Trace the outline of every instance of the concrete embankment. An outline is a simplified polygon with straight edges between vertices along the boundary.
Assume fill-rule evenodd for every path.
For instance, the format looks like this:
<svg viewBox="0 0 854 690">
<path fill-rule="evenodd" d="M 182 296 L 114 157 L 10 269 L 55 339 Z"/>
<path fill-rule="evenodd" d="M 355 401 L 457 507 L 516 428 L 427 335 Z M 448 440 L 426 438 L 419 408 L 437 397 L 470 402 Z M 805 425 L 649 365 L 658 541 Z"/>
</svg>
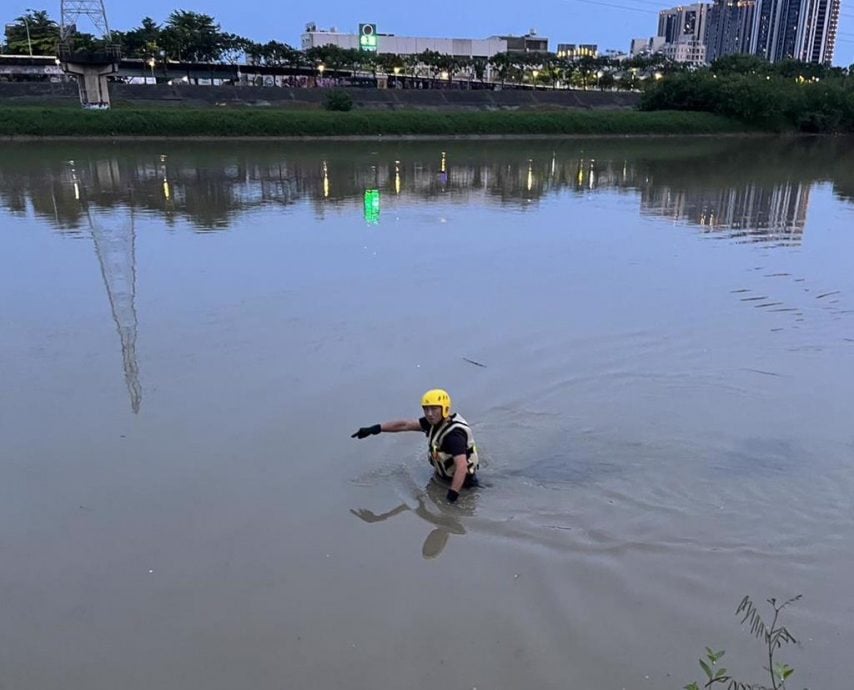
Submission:
<svg viewBox="0 0 854 690">
<path fill-rule="evenodd" d="M 500 110 L 622 110 L 633 109 L 639 101 L 639 94 L 630 92 L 558 90 L 478 90 L 349 88 L 347 92 L 352 98 L 355 109 L 378 110 L 477 111 Z M 248 86 L 140 85 L 112 83 L 110 87 L 111 99 L 116 106 L 146 107 L 183 106 L 189 107 L 246 106 L 294 109 L 321 109 L 330 89 L 320 88 L 285 88 Z M 15 83 L 0 83 L 0 105 L 22 105 L 43 106 L 74 105 L 79 101 L 76 83 Z"/>
</svg>

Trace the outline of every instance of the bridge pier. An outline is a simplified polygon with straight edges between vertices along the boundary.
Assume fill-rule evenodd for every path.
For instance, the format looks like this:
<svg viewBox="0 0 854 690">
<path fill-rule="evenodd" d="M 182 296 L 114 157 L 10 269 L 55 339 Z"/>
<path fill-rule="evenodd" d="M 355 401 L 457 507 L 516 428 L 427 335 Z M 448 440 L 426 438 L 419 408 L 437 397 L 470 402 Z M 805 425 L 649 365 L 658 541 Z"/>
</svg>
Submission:
<svg viewBox="0 0 854 690">
<path fill-rule="evenodd" d="M 118 72 L 118 63 L 97 66 L 72 63 L 63 63 L 62 67 L 64 72 L 75 77 L 77 81 L 81 105 L 84 108 L 99 108 L 106 109 L 110 107 L 110 98 L 107 77 Z"/>
<path fill-rule="evenodd" d="M 110 105 L 110 98 L 108 86 L 108 76 L 118 73 L 120 64 L 120 55 L 118 49 L 110 49 L 93 52 L 74 52 L 60 49 L 60 66 L 66 74 L 74 76 L 77 82 L 81 106 L 88 109 L 108 109 Z"/>
</svg>

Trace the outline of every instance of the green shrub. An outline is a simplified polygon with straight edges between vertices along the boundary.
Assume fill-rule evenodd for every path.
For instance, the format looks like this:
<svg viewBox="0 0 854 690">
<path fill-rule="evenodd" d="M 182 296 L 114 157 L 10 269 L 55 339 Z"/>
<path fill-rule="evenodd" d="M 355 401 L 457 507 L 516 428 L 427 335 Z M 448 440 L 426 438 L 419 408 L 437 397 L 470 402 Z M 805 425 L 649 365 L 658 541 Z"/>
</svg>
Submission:
<svg viewBox="0 0 854 690">
<path fill-rule="evenodd" d="M 324 103 L 325 110 L 332 111 L 346 112 L 352 110 L 353 106 L 353 102 L 351 96 L 345 91 L 336 90 L 327 94 Z"/>
<path fill-rule="evenodd" d="M 642 95 L 639 108 L 644 111 L 671 110 L 703 111 L 739 120 L 751 128 L 769 131 L 796 131 L 810 133 L 854 132 L 854 84 L 851 79 L 832 72 L 830 77 L 784 76 L 780 73 L 763 73 L 741 74 L 703 70 L 693 73 L 683 73 L 669 76 L 649 86 Z M 792 70 L 792 65 L 784 64 L 780 69 L 789 74 Z"/>
</svg>

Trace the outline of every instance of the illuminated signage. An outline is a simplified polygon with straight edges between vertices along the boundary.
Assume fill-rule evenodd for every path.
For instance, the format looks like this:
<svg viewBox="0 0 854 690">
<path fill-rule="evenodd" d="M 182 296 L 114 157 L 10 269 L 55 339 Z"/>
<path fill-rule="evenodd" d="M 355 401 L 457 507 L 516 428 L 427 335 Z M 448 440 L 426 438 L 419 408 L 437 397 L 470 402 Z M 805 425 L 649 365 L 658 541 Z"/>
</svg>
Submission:
<svg viewBox="0 0 854 690">
<path fill-rule="evenodd" d="M 369 224 L 379 224 L 380 208 L 380 191 L 377 189 L 369 189 L 364 192 L 364 215 L 365 221 Z"/>
<path fill-rule="evenodd" d="M 369 52 L 377 52 L 377 41 L 376 24 L 363 24 L 365 23 L 359 25 L 359 45 L 361 50 Z"/>
</svg>

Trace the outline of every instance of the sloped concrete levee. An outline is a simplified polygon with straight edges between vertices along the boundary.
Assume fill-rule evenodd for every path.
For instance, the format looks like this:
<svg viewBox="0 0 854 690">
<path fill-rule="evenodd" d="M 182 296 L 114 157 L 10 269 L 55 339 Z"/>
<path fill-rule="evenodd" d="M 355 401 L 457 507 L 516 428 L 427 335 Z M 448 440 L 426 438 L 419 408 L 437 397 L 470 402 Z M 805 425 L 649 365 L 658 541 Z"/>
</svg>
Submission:
<svg viewBox="0 0 854 690">
<path fill-rule="evenodd" d="M 405 89 L 348 88 L 356 109 L 399 110 L 478 110 L 521 109 L 527 110 L 550 109 L 631 109 L 637 106 L 640 95 L 632 92 L 553 90 Z M 330 88 L 288 88 L 244 86 L 136 85 L 113 82 L 109 86 L 113 104 L 144 107 L 167 106 L 202 107 L 239 106 L 309 109 L 322 108 Z M 72 105 L 80 100 L 75 83 L 13 82 L 0 84 L 0 105 Z"/>
</svg>

